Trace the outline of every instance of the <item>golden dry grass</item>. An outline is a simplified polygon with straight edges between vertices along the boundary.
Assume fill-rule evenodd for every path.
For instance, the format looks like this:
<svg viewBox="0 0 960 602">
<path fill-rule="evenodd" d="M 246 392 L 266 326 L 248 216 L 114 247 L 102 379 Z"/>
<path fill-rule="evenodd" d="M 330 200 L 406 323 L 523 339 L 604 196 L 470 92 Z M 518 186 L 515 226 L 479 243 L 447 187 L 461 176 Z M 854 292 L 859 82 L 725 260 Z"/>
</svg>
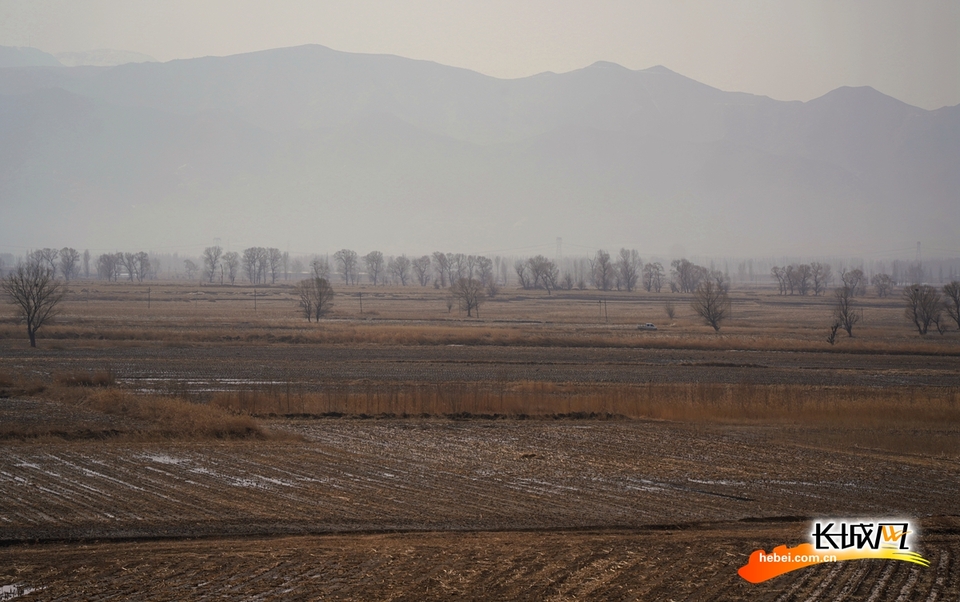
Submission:
<svg viewBox="0 0 960 602">
<path fill-rule="evenodd" d="M 702 422 L 821 423 L 868 426 L 895 423 L 960 424 L 960 391 L 949 388 L 905 388 L 821 387 L 805 385 L 703 384 L 586 385 L 539 382 L 512 383 L 368 384 L 332 386 L 321 392 L 305 392 L 290 386 L 266 387 L 214 394 L 211 404 L 237 412 L 255 415 L 492 415 L 505 416 L 605 415 L 632 418 Z"/>
<path fill-rule="evenodd" d="M 57 373 L 53 375 L 54 384 L 70 387 L 106 387 L 115 385 L 116 381 L 112 373 L 108 371 L 96 371 L 91 373 L 82 371 L 73 371 L 69 372 Z"/>
<path fill-rule="evenodd" d="M 640 385 L 562 385 L 539 382 L 522 383 L 419 385 L 356 385 L 336 387 L 320 393 L 307 393 L 284 387 L 216 393 L 211 404 L 233 412 L 259 416 L 406 416 L 468 418 L 590 418 L 659 420 L 698 424 L 719 424 L 776 427 L 778 435 L 800 440 L 807 445 L 841 449 L 856 447 L 899 453 L 960 456 L 960 390 L 948 388 L 913 388 L 823 387 L 800 385 L 652 384 Z"/>
<path fill-rule="evenodd" d="M 178 398 L 153 395 L 136 394 L 118 389 L 96 390 L 85 397 L 82 403 L 87 408 L 110 415 L 120 416 L 148 425 L 136 432 L 140 435 L 161 438 L 207 439 L 268 438 L 267 432 L 251 417 L 230 413 L 211 405 L 195 403 Z"/>
<path fill-rule="evenodd" d="M 287 434 L 273 432 L 264 428 L 256 418 L 208 404 L 193 402 L 179 397 L 148 394 L 126 390 L 113 386 L 113 376 L 104 372 L 87 373 L 73 372 L 56 375 L 54 386 L 25 380 L 10 380 L 11 389 L 3 389 L 2 396 L 36 397 L 63 406 L 65 412 L 57 412 L 47 420 L 30 420 L 23 423 L 13 420 L 4 420 L 0 427 L 0 439 L 77 438 L 122 437 L 128 439 L 257 439 L 288 438 Z M 89 419 L 98 415 L 112 418 L 101 422 Z"/>
</svg>

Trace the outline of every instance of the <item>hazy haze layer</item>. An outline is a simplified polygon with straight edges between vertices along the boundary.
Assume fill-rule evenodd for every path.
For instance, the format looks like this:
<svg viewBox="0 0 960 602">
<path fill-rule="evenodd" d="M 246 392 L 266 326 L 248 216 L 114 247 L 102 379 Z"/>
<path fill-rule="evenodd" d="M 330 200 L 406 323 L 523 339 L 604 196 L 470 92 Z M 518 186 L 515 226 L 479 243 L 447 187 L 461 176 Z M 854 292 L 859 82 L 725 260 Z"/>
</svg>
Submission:
<svg viewBox="0 0 960 602">
<path fill-rule="evenodd" d="M 635 72 L 607 62 L 570 72 L 504 80 L 457 68 L 392 56 L 349 54 L 315 45 L 238 55 L 111 67 L 24 67 L 0 69 L 0 192 L 7 215 L 0 226 L 0 245 L 17 253 L 28 247 L 69 245 L 94 249 L 203 248 L 217 237 L 234 248 L 252 245 L 278 246 L 293 252 L 326 252 L 342 248 L 417 253 L 438 249 L 471 252 L 491 252 L 553 243 L 556 236 L 585 248 L 631 246 L 645 253 L 665 253 L 678 246 L 691 253 L 716 255 L 829 254 L 855 255 L 908 247 L 918 242 L 953 250 L 960 225 L 960 106 L 927 112 L 866 88 L 840 88 L 806 104 L 720 91 L 660 67 Z"/>
</svg>

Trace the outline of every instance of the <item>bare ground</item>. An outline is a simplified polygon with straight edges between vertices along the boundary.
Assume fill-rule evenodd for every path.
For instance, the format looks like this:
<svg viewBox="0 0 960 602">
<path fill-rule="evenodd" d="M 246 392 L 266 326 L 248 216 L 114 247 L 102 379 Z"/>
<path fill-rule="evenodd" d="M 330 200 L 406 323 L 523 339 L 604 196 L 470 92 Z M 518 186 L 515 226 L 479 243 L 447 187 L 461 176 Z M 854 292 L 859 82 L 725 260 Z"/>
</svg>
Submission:
<svg viewBox="0 0 960 602">
<path fill-rule="evenodd" d="M 4 584 L 38 588 L 28 599 L 97 599 L 115 596 L 143 599 L 201 599 L 214 596 L 249 599 L 655 599 L 910 600 L 951 599 L 957 595 L 960 522 L 956 515 L 960 462 L 953 458 L 820 444 L 816 428 L 696 425 L 633 421 L 547 421 L 355 420 L 285 420 L 274 425 L 303 434 L 304 441 L 138 443 L 110 441 L 6 443 L 0 463 L 0 566 Z M 753 587 L 735 574 L 754 549 L 801 543 L 812 516 L 923 516 L 922 551 L 933 565 L 925 569 L 890 562 L 860 561 L 802 570 Z"/>
<path fill-rule="evenodd" d="M 885 561 L 861 561 L 811 567 L 753 586 L 735 574 L 749 551 L 803 536 L 800 523 L 723 523 L 684 528 L 619 531 L 553 532 L 442 532 L 100 543 L 77 545 L 53 544 L 0 548 L 0 579 L 9 584 L 38 589 L 23 599 L 72 600 L 128 599 L 149 600 L 198 600 L 216 598 L 255 600 L 718 600 L 955 600 L 960 594 L 958 520 L 925 520 L 923 554 L 933 562 L 929 568 Z"/>
</svg>

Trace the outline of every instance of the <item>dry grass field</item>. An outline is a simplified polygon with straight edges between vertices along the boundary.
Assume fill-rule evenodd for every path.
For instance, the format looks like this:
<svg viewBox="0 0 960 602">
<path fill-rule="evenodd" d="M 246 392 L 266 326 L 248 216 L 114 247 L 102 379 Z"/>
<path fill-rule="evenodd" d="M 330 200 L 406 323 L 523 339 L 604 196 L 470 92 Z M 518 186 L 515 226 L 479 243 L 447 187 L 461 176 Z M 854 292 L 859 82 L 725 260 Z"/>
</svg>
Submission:
<svg viewBox="0 0 960 602">
<path fill-rule="evenodd" d="M 0 314 L 0 599 L 302 599 L 945 600 L 960 596 L 960 332 L 919 336 L 906 322 L 899 297 L 858 299 L 864 316 L 851 337 L 827 344 L 831 298 L 780 296 L 767 289 L 733 289 L 733 315 L 718 334 L 695 318 L 684 295 L 504 290 L 469 319 L 448 308 L 446 292 L 420 287 L 338 287 L 333 315 L 316 325 L 299 316 L 290 286 L 225 287 L 169 282 L 144 284 L 76 282 L 55 323 L 44 327 L 33 350 L 8 304 Z M 886 561 L 854 561 L 799 571 L 753 586 L 735 574 L 754 549 L 800 543 L 812 517 L 903 516 L 919 522 L 927 568 Z M 667 321 L 664 305 L 669 298 L 676 307 L 675 319 Z M 656 332 L 636 329 L 644 321 L 658 324 Z"/>
<path fill-rule="evenodd" d="M 943 354 L 960 357 L 960 337 L 957 332 L 920 338 L 904 317 L 899 295 L 881 299 L 871 296 L 856 299 L 864 317 L 850 340 L 843 333 L 834 347 L 826 343 L 833 297 L 779 296 L 774 289 L 733 289 L 733 313 L 718 335 L 693 314 L 690 295 L 640 292 L 556 291 L 505 289 L 481 305 L 479 318 L 467 318 L 455 306 L 447 310 L 448 292 L 430 287 L 337 286 L 332 315 L 319 324 L 308 323 L 299 313 L 291 284 L 262 287 L 205 285 L 170 282 L 139 285 L 96 281 L 74 283 L 57 323 L 40 331 L 46 347 L 66 345 L 68 341 L 82 341 L 88 346 L 143 344 L 253 343 L 411 345 L 476 345 L 674 349 L 849 352 Z M 10 306 L 4 307 L 0 331 L 2 338 L 23 338 Z M 637 332 L 636 325 L 650 321 L 659 326 L 656 332 Z M 676 317 L 668 320 L 664 307 L 668 300 L 675 305 Z"/>
</svg>

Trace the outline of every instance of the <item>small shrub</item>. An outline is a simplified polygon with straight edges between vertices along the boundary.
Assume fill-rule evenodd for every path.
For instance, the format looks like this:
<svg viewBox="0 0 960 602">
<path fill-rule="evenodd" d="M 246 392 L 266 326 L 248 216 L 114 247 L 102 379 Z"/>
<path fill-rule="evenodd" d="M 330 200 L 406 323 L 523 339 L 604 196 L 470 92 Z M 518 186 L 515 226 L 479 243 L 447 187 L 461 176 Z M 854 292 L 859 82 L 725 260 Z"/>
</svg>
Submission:
<svg viewBox="0 0 960 602">
<path fill-rule="evenodd" d="M 70 387 L 108 387 L 116 385 L 115 377 L 108 371 L 98 371 L 91 373 L 80 371 L 72 371 L 74 372 L 59 373 L 54 375 L 54 382 L 58 385 Z"/>
</svg>

